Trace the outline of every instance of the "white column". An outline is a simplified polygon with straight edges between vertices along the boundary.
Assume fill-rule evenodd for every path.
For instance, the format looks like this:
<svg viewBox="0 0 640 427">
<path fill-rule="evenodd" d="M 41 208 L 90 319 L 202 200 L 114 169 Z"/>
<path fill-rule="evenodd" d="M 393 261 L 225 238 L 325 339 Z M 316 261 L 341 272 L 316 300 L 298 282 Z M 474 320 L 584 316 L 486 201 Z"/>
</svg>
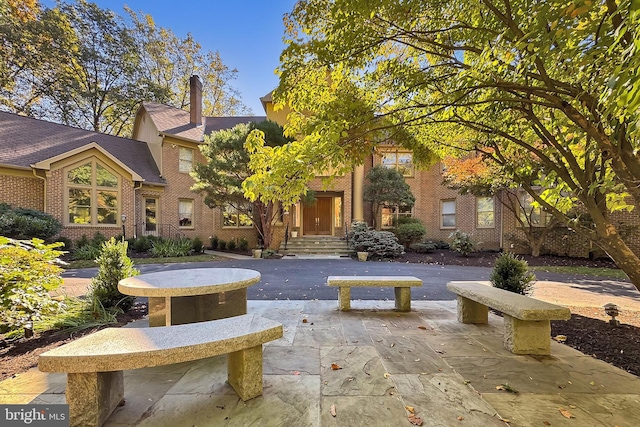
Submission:
<svg viewBox="0 0 640 427">
<path fill-rule="evenodd" d="M 363 206 L 363 196 L 364 174 L 364 165 L 358 165 L 354 167 L 353 176 L 353 187 L 352 189 L 353 197 L 352 216 L 354 221 L 364 221 Z"/>
</svg>

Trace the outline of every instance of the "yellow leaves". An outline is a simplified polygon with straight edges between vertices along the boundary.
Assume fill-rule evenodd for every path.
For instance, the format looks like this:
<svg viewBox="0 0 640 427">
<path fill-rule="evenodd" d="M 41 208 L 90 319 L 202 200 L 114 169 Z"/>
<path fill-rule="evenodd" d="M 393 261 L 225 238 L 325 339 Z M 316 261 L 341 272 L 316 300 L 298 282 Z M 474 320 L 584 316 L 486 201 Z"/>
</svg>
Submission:
<svg viewBox="0 0 640 427">
<path fill-rule="evenodd" d="M 558 335 L 552 338 L 558 342 L 562 343 L 566 342 L 567 338 L 566 335 Z"/>
<path fill-rule="evenodd" d="M 385 380 L 386 379 L 390 378 L 391 374 L 387 372 L 385 372 L 383 376 L 384 376 Z"/>
</svg>

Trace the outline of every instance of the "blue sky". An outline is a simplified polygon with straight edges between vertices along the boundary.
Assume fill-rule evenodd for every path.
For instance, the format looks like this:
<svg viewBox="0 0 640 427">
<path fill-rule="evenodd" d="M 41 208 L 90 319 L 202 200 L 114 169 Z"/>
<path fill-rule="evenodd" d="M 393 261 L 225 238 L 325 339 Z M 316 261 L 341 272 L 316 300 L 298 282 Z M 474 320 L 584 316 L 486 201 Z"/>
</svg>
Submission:
<svg viewBox="0 0 640 427">
<path fill-rule="evenodd" d="M 280 54 L 284 47 L 282 40 L 284 34 L 283 15 L 291 11 L 296 0 L 181 0 L 93 0 L 102 8 L 111 10 L 124 17 L 126 14 L 122 8 L 125 4 L 135 11 L 150 14 L 158 26 L 170 28 L 177 36 L 182 37 L 190 32 L 202 46 L 204 50 L 219 51 L 225 65 L 238 70 L 237 79 L 231 83 L 241 94 L 243 102 L 252 109 L 254 114 L 263 116 L 264 112 L 259 99 L 277 86 L 279 80 L 273 71 L 278 67 Z M 55 2 L 51 0 L 41 0 L 42 4 L 48 7 L 54 6 Z"/>
</svg>

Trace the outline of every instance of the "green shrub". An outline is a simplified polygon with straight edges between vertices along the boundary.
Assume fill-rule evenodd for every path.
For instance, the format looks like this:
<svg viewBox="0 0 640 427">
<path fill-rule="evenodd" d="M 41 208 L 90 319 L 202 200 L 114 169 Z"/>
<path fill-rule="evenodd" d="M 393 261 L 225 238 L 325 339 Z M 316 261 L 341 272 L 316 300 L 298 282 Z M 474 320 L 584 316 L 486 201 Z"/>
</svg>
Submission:
<svg viewBox="0 0 640 427">
<path fill-rule="evenodd" d="M 475 251 L 476 245 L 472 240 L 470 234 L 464 232 L 457 230 L 448 235 L 451 240 L 450 248 L 458 252 L 462 255 L 466 257 L 471 253 Z"/>
<path fill-rule="evenodd" d="M 193 252 L 198 253 L 199 253 L 203 252 L 203 248 L 204 246 L 202 241 L 199 237 L 195 237 L 192 241 L 191 243 Z"/>
<path fill-rule="evenodd" d="M 8 204 L 3 204 L 0 208 L 0 236 L 17 239 L 29 239 L 36 238 L 48 240 L 59 233 L 62 227 L 60 222 L 52 216 L 46 213 L 36 210 L 20 208 L 11 208 Z"/>
<path fill-rule="evenodd" d="M 277 258 L 276 257 L 277 252 L 275 250 L 271 249 L 264 249 L 262 252 L 262 258 L 267 259 Z"/>
<path fill-rule="evenodd" d="M 413 251 L 417 253 L 428 253 L 432 252 L 436 249 L 436 245 L 430 242 L 425 242 L 423 243 L 414 243 L 409 246 L 409 248 Z"/>
<path fill-rule="evenodd" d="M 129 245 L 133 250 L 139 253 L 149 252 L 152 246 L 152 240 L 150 239 L 146 236 L 140 236 L 140 237 L 133 239 L 133 240 Z"/>
<path fill-rule="evenodd" d="M 210 237 L 210 246 L 212 250 L 214 250 L 218 248 L 218 244 L 219 240 L 217 236 L 212 236 L 214 237 Z"/>
<path fill-rule="evenodd" d="M 220 239 L 218 242 L 218 249 L 223 251 L 226 250 L 227 244 L 225 240 Z"/>
<path fill-rule="evenodd" d="M 365 222 L 353 222 L 348 235 L 349 243 L 352 250 L 359 252 L 368 252 L 370 256 L 382 258 L 397 257 L 404 253 L 404 247 L 398 243 L 398 239 L 393 233 L 385 231 L 378 231 L 370 229 Z"/>
<path fill-rule="evenodd" d="M 126 311 L 132 307 L 135 297 L 123 295 L 117 288 L 119 280 L 138 275 L 139 271 L 133 267 L 133 263 L 127 255 L 128 246 L 126 241 L 118 241 L 113 237 L 110 240 L 102 244 L 98 258 L 96 260 L 98 264 L 98 271 L 95 277 L 91 280 L 91 284 L 89 288 L 89 294 L 90 298 L 98 300 L 105 309 L 116 308 Z"/>
<path fill-rule="evenodd" d="M 505 252 L 499 256 L 496 260 L 490 279 L 492 286 L 512 292 L 524 295 L 529 294 L 533 283 L 536 279 L 534 275 L 528 271 L 528 265 L 526 261 L 518 258 L 510 252 Z"/>
<path fill-rule="evenodd" d="M 33 322 L 40 319 L 44 315 L 58 313 L 65 305 L 50 298 L 49 292 L 58 288 L 62 283 L 60 262 L 59 257 L 63 252 L 58 249 L 61 243 L 45 244 L 43 240 L 34 238 L 29 241 L 20 241 L 0 236 L 0 308 L 0 326 L 4 329 L 12 330 L 23 328 L 26 336 L 32 336 Z"/>
<path fill-rule="evenodd" d="M 426 233 L 426 229 L 424 225 L 420 222 L 407 222 L 398 225 L 394 233 L 397 237 L 399 242 L 405 246 L 405 247 L 409 247 L 412 243 L 420 241 Z"/>
<path fill-rule="evenodd" d="M 428 244 L 432 244 L 434 245 L 436 249 L 449 249 L 450 247 L 449 243 L 446 242 L 442 240 L 428 240 L 423 242 L 423 243 Z"/>
<path fill-rule="evenodd" d="M 192 248 L 192 243 L 190 239 L 186 238 L 181 238 L 177 239 L 161 239 L 151 242 L 151 248 L 149 252 L 155 257 L 178 257 L 190 255 Z"/>
<path fill-rule="evenodd" d="M 101 248 L 103 244 L 104 243 L 108 240 L 104 235 L 99 232 L 95 232 L 90 242 L 90 244 L 98 248 Z"/>
<path fill-rule="evenodd" d="M 80 239 L 78 239 L 75 243 L 75 247 L 78 248 L 85 246 L 90 244 L 90 240 L 88 238 L 85 234 L 83 234 Z"/>
<path fill-rule="evenodd" d="M 86 244 L 86 245 L 79 247 L 74 251 L 72 256 L 74 260 L 95 260 L 99 256 L 100 252 L 100 248 L 94 246 L 90 244 Z"/>
<path fill-rule="evenodd" d="M 395 226 L 399 226 L 405 224 L 410 224 L 414 223 L 423 224 L 423 221 L 418 218 L 414 217 L 400 216 L 396 219 L 395 218 L 394 224 Z"/>
<path fill-rule="evenodd" d="M 247 239 L 243 237 L 244 238 L 240 238 L 238 245 L 238 249 L 242 251 L 247 251 L 248 249 L 248 244 L 249 244 Z"/>
<path fill-rule="evenodd" d="M 232 251 L 236 249 L 236 244 L 235 240 L 230 240 L 227 244 L 227 250 Z"/>
</svg>

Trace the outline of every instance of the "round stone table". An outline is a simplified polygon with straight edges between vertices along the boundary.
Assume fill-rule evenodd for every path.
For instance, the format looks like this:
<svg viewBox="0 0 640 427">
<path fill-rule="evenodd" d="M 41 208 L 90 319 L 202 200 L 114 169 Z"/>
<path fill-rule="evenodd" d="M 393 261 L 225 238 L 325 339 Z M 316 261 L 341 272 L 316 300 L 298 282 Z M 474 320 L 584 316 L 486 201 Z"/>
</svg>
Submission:
<svg viewBox="0 0 640 427">
<path fill-rule="evenodd" d="M 254 270 L 235 268 L 198 268 L 196 269 L 174 270 L 144 274 L 124 279 L 119 282 L 118 288 L 120 292 L 126 295 L 148 297 L 149 321 L 149 326 L 160 326 L 181 324 L 220 319 L 247 313 L 247 287 L 259 282 L 261 276 L 259 272 Z"/>
</svg>

